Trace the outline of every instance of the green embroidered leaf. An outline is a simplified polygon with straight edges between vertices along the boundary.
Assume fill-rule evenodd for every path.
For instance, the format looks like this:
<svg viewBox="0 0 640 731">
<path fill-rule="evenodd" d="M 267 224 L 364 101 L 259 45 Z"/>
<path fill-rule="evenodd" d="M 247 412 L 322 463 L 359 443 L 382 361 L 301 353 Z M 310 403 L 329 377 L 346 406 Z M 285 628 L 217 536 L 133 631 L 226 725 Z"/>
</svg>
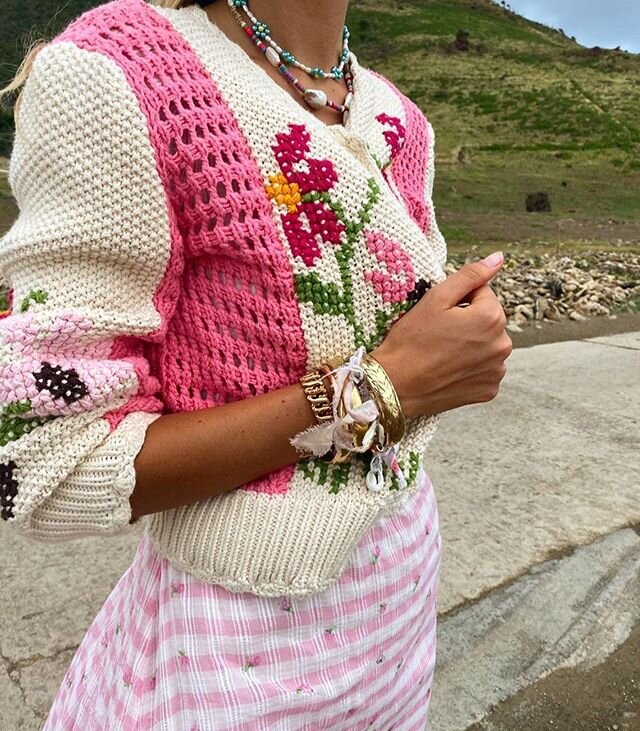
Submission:
<svg viewBox="0 0 640 731">
<path fill-rule="evenodd" d="M 338 201 L 334 201 L 328 192 L 312 191 L 303 194 L 301 197 L 302 202 L 316 202 L 321 201 L 331 209 L 342 223 L 346 225 L 346 218 L 344 209 Z"/>
<path fill-rule="evenodd" d="M 27 399 L 22 401 L 11 402 L 5 405 L 3 411 L 2 415 L 5 417 L 14 416 L 22 414 L 28 412 L 32 407 L 31 401 Z"/>
<path fill-rule="evenodd" d="M 296 273 L 295 280 L 297 293 L 300 299 L 313 305 L 314 313 L 320 315 L 335 315 L 344 314 L 346 309 L 345 305 L 338 287 L 336 284 L 322 282 L 316 272 Z"/>
<path fill-rule="evenodd" d="M 42 290 L 31 290 L 27 296 L 22 301 L 20 305 L 20 312 L 25 313 L 29 308 L 32 301 L 39 304 L 44 304 L 47 300 L 49 296 L 48 293 Z"/>
<path fill-rule="evenodd" d="M 331 486 L 329 492 L 331 494 L 338 494 L 348 483 L 350 471 L 350 465 L 347 463 L 342 463 L 334 466 L 332 471 L 331 480 Z"/>
<path fill-rule="evenodd" d="M 421 459 L 419 453 L 415 452 L 410 452 L 409 457 L 409 474 L 407 479 L 409 484 L 412 484 L 416 477 L 420 464 Z"/>
<path fill-rule="evenodd" d="M 17 410 L 22 408 L 22 413 L 30 410 L 24 408 L 24 404 L 30 402 L 20 401 L 14 404 L 10 404 L 6 407 L 4 412 L 0 417 L 0 447 L 3 447 L 10 442 L 14 442 L 18 439 L 46 422 L 56 418 L 55 416 L 36 416 L 31 419 L 23 419 L 8 412 L 11 408 L 15 409 L 15 413 L 21 413 Z"/>
</svg>

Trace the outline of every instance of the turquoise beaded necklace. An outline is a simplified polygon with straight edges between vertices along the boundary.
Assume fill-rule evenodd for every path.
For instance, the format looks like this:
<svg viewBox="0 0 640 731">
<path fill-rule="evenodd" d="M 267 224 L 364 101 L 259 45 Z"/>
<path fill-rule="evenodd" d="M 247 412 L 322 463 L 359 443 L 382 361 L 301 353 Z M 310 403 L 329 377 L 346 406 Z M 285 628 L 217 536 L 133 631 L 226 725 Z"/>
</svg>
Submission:
<svg viewBox="0 0 640 731">
<path fill-rule="evenodd" d="M 349 31 L 345 24 L 343 31 L 343 47 L 337 64 L 327 71 L 317 67 L 312 68 L 303 64 L 291 53 L 283 49 L 271 38 L 269 26 L 265 23 L 258 20 L 248 7 L 248 0 L 226 0 L 235 19 L 254 44 L 266 57 L 270 64 L 278 69 L 289 83 L 296 89 L 311 108 L 318 109 L 326 106 L 343 115 L 343 125 L 347 122 L 353 97 L 353 75 L 350 68 Z M 347 93 L 342 105 L 329 100 L 324 91 L 306 87 L 288 70 L 288 65 L 298 68 L 314 78 L 325 78 L 344 79 L 347 87 Z M 239 11 L 243 10 L 250 22 L 245 21 Z"/>
</svg>

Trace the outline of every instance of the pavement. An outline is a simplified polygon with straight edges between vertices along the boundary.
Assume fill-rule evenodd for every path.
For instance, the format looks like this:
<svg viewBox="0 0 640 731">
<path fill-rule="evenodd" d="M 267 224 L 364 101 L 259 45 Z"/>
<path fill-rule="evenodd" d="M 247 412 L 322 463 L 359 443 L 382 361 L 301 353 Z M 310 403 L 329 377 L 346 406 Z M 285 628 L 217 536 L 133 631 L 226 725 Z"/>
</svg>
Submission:
<svg viewBox="0 0 640 731">
<path fill-rule="evenodd" d="M 594 337 L 585 332 L 577 339 L 514 349 L 499 396 L 491 403 L 464 407 L 443 415 L 440 428 L 427 452 L 427 469 L 438 493 L 444 549 L 439 605 L 440 614 L 438 664 L 430 726 L 433 731 L 640 731 L 640 388 L 640 327 L 634 332 Z M 39 730 L 66 668 L 92 618 L 131 559 L 142 529 L 135 527 L 125 535 L 51 545 L 26 541 L 2 525 L 0 529 L 0 582 L 0 731 Z"/>
</svg>

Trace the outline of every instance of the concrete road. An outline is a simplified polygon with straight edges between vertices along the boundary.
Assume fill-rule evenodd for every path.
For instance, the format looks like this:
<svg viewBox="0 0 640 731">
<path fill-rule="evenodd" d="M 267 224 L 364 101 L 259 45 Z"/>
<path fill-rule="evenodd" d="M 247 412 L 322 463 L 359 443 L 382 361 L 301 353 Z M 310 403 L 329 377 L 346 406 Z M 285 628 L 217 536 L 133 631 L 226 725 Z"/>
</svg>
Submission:
<svg viewBox="0 0 640 731">
<path fill-rule="evenodd" d="M 499 399 L 489 404 L 468 407 L 443 415 L 441 427 L 427 453 L 427 468 L 438 492 L 445 551 L 440 596 L 439 662 L 431 724 L 433 731 L 455 731 L 460 729 L 600 731 L 607 728 L 640 729 L 638 650 L 640 643 L 640 489 L 637 482 L 640 471 L 640 332 L 548 344 L 514 350 Z M 0 530 L 2 592 L 0 596 L 0 731 L 39 729 L 66 667 L 90 621 L 131 558 L 140 532 L 139 526 L 124 536 L 49 546 L 19 539 L 3 525 Z M 609 682 L 600 708 L 593 705 L 606 678 Z"/>
</svg>

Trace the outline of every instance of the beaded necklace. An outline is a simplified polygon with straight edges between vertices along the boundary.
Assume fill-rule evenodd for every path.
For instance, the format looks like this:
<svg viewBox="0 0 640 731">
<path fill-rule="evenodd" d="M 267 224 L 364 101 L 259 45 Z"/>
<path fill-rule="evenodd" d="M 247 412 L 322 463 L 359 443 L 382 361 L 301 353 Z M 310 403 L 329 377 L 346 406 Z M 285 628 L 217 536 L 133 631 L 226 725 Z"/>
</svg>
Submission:
<svg viewBox="0 0 640 731">
<path fill-rule="evenodd" d="M 300 94 L 308 105 L 313 109 L 319 109 L 326 106 L 342 114 L 343 125 L 347 123 L 350 108 L 353 98 L 353 76 L 350 66 L 349 38 L 350 34 L 346 24 L 343 30 L 343 45 L 337 65 L 332 66 L 328 72 L 318 67 L 309 67 L 303 64 L 291 53 L 283 49 L 271 38 L 269 26 L 255 17 L 248 7 L 248 0 L 226 0 L 235 19 L 257 48 L 264 54 L 271 65 L 277 68 L 285 78 Z M 306 87 L 288 70 L 288 65 L 295 66 L 308 74 L 313 78 L 325 78 L 344 79 L 347 87 L 347 92 L 343 103 L 339 104 L 329 99 L 323 90 Z M 210 4 L 211 0 L 201 0 L 198 4 L 203 7 Z M 244 11 L 249 21 L 248 23 L 242 16 L 240 10 Z"/>
</svg>

